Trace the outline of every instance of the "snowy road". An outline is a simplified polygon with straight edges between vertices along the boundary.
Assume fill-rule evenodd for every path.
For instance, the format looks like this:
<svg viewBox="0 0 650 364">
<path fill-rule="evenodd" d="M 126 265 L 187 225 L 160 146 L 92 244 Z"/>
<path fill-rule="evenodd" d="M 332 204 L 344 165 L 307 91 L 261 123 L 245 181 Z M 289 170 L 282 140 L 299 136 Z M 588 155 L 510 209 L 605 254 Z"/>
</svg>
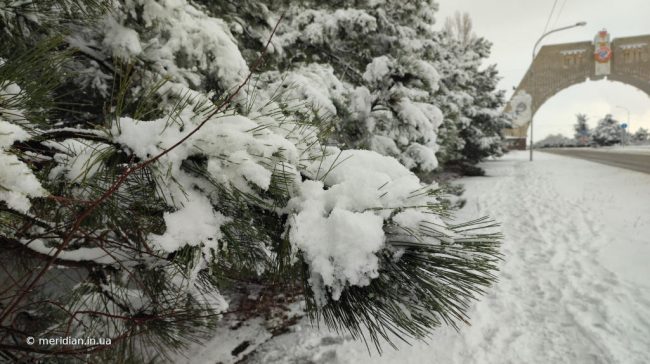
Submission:
<svg viewBox="0 0 650 364">
<path fill-rule="evenodd" d="M 427 344 L 403 345 L 398 352 L 387 347 L 383 356 L 370 358 L 363 343 L 339 339 L 324 331 L 319 332 L 304 325 L 298 326 L 295 332 L 278 337 L 267 343 L 249 362 L 266 363 L 644 363 L 650 362 L 650 175 L 539 152 L 535 163 L 527 162 L 527 152 L 514 152 L 500 160 L 484 163 L 489 177 L 465 178 L 467 205 L 462 215 L 488 214 L 502 222 L 506 240 L 503 247 L 505 258 L 501 268 L 500 281 L 471 311 L 471 326 L 465 326 L 457 333 L 448 328 L 439 329 Z"/>
<path fill-rule="evenodd" d="M 562 149 L 549 149 L 542 151 L 545 152 L 579 158 L 604 164 L 631 170 L 650 174 L 650 149 L 641 149 L 637 150 L 631 149 L 610 149 L 564 148 Z"/>
</svg>

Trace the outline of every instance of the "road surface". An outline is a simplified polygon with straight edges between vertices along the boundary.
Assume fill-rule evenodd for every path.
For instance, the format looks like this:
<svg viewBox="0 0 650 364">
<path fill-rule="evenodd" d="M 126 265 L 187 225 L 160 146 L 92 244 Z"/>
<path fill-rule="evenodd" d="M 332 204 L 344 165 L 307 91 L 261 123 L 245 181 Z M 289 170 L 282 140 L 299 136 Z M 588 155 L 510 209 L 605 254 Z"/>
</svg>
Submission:
<svg viewBox="0 0 650 364">
<path fill-rule="evenodd" d="M 583 159 L 599 163 L 640 172 L 650 174 L 650 154 L 635 153 L 616 150 L 617 151 L 594 149 L 572 148 L 564 148 L 562 149 L 544 149 L 539 151 L 550 153 L 577 158 Z"/>
</svg>

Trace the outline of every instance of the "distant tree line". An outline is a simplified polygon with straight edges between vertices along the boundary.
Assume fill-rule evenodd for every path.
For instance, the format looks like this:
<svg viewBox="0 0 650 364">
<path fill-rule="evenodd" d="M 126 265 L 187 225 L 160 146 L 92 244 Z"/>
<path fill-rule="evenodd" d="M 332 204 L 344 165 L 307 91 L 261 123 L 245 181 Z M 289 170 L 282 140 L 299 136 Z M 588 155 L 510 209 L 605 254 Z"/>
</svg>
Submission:
<svg viewBox="0 0 650 364">
<path fill-rule="evenodd" d="M 597 126 L 593 129 L 589 128 L 587 115 L 583 114 L 576 114 L 577 121 L 574 127 L 574 137 L 572 138 L 559 134 L 550 135 L 534 145 L 539 148 L 576 147 L 599 146 L 610 146 L 623 143 L 630 144 L 646 144 L 650 142 L 650 134 L 648 130 L 644 128 L 640 128 L 633 134 L 628 133 L 626 129 L 622 128 L 622 124 L 610 114 L 605 115 L 602 119 L 599 120 Z"/>
</svg>

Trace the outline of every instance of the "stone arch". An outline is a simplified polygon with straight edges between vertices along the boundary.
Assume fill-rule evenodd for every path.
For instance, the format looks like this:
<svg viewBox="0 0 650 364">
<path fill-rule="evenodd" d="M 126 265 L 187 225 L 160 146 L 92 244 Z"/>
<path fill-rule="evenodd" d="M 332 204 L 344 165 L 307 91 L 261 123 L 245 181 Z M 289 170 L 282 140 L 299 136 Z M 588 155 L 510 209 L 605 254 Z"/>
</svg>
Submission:
<svg viewBox="0 0 650 364">
<path fill-rule="evenodd" d="M 621 82 L 636 87 L 650 96 L 650 35 L 619 38 L 610 43 L 607 31 L 600 31 L 593 42 L 580 42 L 543 46 L 536 56 L 504 110 L 513 116 L 513 128 L 504 130 L 508 146 L 512 149 L 525 149 L 528 128 L 535 114 L 547 100 L 559 92 L 573 85 L 587 81 L 605 79 Z"/>
</svg>

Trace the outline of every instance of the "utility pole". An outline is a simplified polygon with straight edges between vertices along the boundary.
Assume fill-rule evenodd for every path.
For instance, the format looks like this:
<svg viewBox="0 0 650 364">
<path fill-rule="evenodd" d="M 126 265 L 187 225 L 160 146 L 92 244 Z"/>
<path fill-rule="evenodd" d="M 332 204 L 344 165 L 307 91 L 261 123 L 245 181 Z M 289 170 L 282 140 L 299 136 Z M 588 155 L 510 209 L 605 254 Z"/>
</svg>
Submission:
<svg viewBox="0 0 650 364">
<path fill-rule="evenodd" d="M 628 144 L 628 140 L 627 129 L 631 128 L 630 127 L 630 110 L 626 107 L 617 105 L 616 107 L 619 108 L 623 109 L 627 111 L 627 124 L 626 122 L 627 127 L 625 128 L 623 128 L 623 135 L 624 139 L 623 141 L 624 145 L 627 145 Z"/>
<path fill-rule="evenodd" d="M 572 28 L 585 26 L 588 23 L 582 21 L 572 25 L 554 29 L 543 34 L 537 41 L 534 46 L 532 56 L 532 61 L 530 71 L 531 69 L 531 77 L 533 74 L 533 66 L 537 50 L 537 48 L 543 39 L 547 36 L 553 33 L 559 32 L 565 30 L 572 29 Z M 532 163 L 533 159 L 534 140 L 533 137 L 533 123 L 534 115 L 530 122 L 530 160 Z"/>
</svg>

